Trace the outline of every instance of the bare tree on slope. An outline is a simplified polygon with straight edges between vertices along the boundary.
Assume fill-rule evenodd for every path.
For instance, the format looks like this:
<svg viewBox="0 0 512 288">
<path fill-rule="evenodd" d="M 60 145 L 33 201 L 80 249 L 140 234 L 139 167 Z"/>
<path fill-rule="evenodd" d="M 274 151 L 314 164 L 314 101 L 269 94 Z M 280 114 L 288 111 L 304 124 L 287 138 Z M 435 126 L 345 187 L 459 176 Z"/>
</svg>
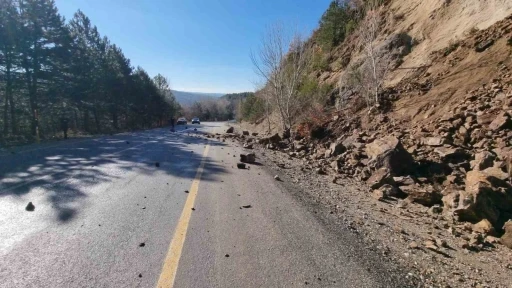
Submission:
<svg viewBox="0 0 512 288">
<path fill-rule="evenodd" d="M 262 41 L 262 46 L 257 54 L 251 53 L 251 59 L 257 73 L 266 81 L 269 88 L 269 94 L 277 108 L 282 121 L 284 131 L 287 131 L 293 124 L 294 119 L 302 106 L 301 103 L 302 99 L 298 94 L 299 85 L 306 72 L 307 65 L 309 60 L 309 49 L 307 49 L 305 41 L 297 33 L 287 34 L 280 24 L 269 27 Z"/>
</svg>

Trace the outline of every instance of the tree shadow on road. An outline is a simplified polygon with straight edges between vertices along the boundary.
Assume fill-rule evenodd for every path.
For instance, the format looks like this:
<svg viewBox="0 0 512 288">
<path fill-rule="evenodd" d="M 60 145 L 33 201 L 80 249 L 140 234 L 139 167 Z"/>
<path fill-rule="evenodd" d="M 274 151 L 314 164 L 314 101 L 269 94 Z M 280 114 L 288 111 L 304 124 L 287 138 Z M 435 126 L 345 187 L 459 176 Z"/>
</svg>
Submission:
<svg viewBox="0 0 512 288">
<path fill-rule="evenodd" d="M 207 141 L 196 134 L 190 133 L 172 133 L 164 129 L 157 131 L 150 131 L 99 138 L 79 143 L 72 143 L 49 149 L 37 150 L 0 157 L 0 199 L 9 196 L 23 198 L 28 202 L 30 198 L 26 196 L 39 190 L 43 192 L 47 201 L 56 212 L 56 219 L 60 222 L 66 222 L 72 220 L 77 214 L 85 199 L 89 195 L 91 188 L 126 177 L 130 172 L 139 175 L 155 176 L 159 174 L 172 176 L 184 179 L 193 179 L 203 157 L 204 146 L 208 144 L 212 146 L 226 146 L 226 144 L 218 141 Z M 217 163 L 207 156 L 201 180 L 206 181 L 220 181 L 219 176 L 227 172 L 224 163 Z M 99 190 L 108 193 L 108 189 Z"/>
</svg>

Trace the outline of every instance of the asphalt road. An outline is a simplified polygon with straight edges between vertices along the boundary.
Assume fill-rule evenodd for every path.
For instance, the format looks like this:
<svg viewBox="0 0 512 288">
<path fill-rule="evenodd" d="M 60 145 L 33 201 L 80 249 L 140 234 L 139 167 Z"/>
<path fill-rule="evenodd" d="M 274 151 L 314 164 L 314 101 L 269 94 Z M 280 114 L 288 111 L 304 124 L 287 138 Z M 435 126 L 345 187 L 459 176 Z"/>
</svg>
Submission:
<svg viewBox="0 0 512 288">
<path fill-rule="evenodd" d="M 175 133 L 164 129 L 22 147 L 14 154 L 0 153 L 0 287 L 156 287 L 163 283 L 174 283 L 174 287 L 404 287 L 402 276 L 395 273 L 391 265 L 355 243 L 355 235 L 326 228 L 306 207 L 291 195 L 283 183 L 275 181 L 264 165 L 251 165 L 250 169 L 238 170 L 236 165 L 241 148 L 232 143 L 204 139 L 197 136 L 201 131 L 220 132 L 226 128 L 225 123 L 203 123 Z M 29 200 L 36 206 L 33 212 L 24 211 Z"/>
</svg>

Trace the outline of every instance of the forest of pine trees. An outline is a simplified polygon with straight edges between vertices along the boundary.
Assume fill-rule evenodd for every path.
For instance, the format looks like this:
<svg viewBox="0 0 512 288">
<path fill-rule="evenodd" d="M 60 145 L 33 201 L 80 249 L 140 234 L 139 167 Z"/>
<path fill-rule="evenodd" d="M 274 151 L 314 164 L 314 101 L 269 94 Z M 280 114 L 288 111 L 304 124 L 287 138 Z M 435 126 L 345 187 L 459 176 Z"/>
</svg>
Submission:
<svg viewBox="0 0 512 288">
<path fill-rule="evenodd" d="M 62 126 L 67 125 L 72 133 L 92 134 L 97 133 L 109 133 L 124 130 L 157 127 L 167 124 L 179 108 L 168 86 L 168 82 L 163 76 L 159 75 L 153 79 L 140 67 L 134 68 L 118 46 L 110 42 L 108 38 L 101 35 L 85 14 L 79 10 L 68 23 L 58 12 L 54 0 L 0 0 L 0 144 L 43 140 L 62 135 Z"/>
</svg>

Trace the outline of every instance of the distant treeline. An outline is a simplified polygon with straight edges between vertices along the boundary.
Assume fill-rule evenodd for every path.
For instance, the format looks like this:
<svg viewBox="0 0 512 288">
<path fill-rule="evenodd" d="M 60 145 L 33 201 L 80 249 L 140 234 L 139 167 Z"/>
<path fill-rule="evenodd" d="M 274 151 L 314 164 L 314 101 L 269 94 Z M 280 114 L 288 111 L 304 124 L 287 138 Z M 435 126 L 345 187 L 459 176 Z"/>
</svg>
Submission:
<svg viewBox="0 0 512 288">
<path fill-rule="evenodd" d="M 241 112 L 241 108 L 247 97 L 254 95 L 254 92 L 245 92 L 241 93 L 237 93 L 227 94 L 219 98 L 210 98 L 197 101 L 188 107 L 184 107 L 183 110 L 184 116 L 190 119 L 194 117 L 199 117 L 203 121 L 223 121 L 232 120 L 238 117 Z"/>
</svg>

